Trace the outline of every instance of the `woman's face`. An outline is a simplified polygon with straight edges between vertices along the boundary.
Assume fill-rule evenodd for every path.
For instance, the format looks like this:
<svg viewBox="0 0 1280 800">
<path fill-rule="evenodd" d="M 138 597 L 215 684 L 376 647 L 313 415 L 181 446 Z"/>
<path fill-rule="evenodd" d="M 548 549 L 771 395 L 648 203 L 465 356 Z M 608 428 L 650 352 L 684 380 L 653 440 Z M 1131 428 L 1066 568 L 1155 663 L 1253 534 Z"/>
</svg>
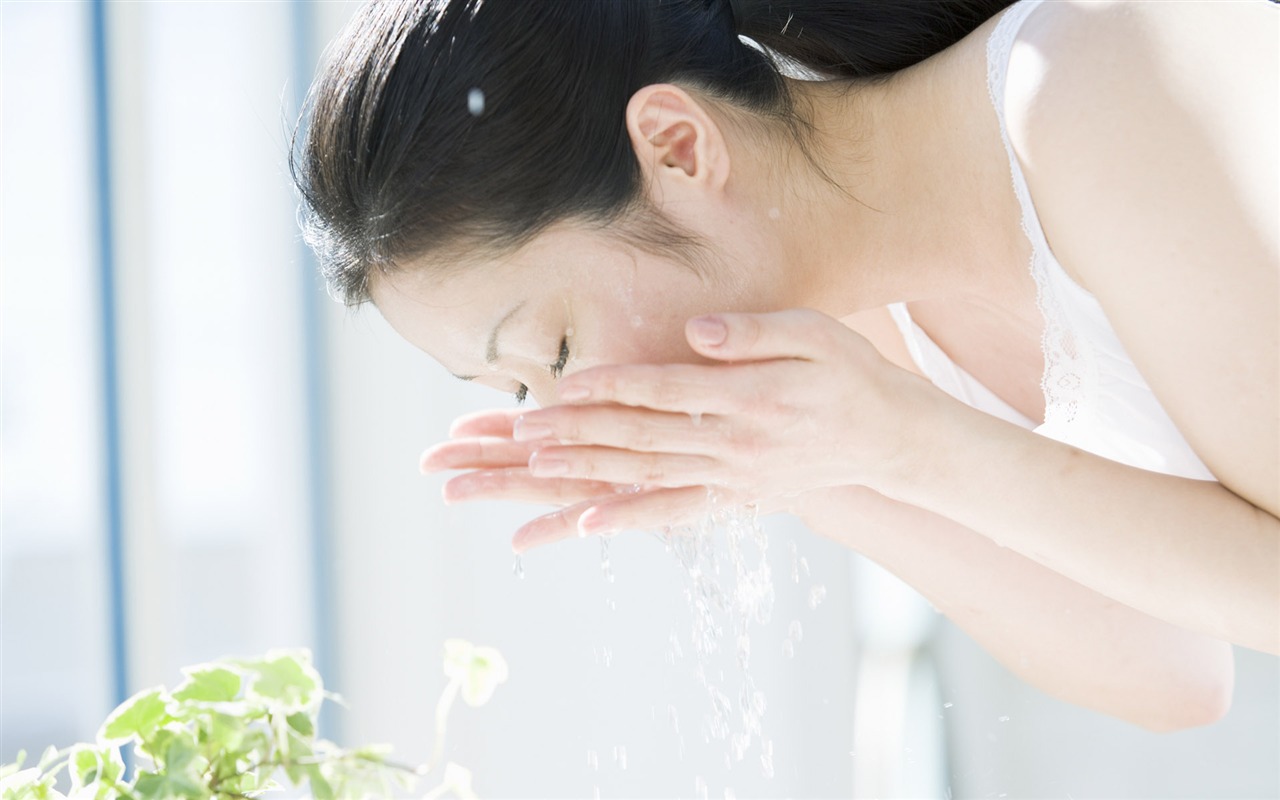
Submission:
<svg viewBox="0 0 1280 800">
<path fill-rule="evenodd" d="M 638 251 L 601 232 L 563 226 L 550 229 L 513 254 L 441 277 L 425 262 L 407 264 L 395 273 L 371 276 L 371 296 L 382 314 L 400 335 L 444 365 L 453 374 L 516 395 L 524 385 L 541 406 L 557 401 L 557 377 L 588 367 L 608 363 L 692 363 L 702 361 L 686 344 L 683 325 L 691 316 L 720 311 L 757 311 L 770 309 L 768 281 L 750 269 L 728 267 L 722 254 L 712 275 L 700 275 L 682 263 Z"/>
</svg>

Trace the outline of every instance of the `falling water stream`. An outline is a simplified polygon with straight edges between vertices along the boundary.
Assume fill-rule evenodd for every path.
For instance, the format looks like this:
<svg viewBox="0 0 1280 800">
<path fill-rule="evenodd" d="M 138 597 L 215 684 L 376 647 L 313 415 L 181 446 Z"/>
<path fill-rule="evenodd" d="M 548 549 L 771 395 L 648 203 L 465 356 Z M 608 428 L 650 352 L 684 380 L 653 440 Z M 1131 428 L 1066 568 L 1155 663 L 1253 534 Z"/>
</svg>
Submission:
<svg viewBox="0 0 1280 800">
<path fill-rule="evenodd" d="M 753 758 L 765 779 L 774 776 L 774 749 L 763 720 L 768 704 L 764 692 L 758 688 L 752 674 L 753 628 L 770 623 L 775 603 L 775 588 L 768 555 L 768 539 L 752 508 L 720 506 L 712 498 L 711 510 L 699 524 L 668 529 L 658 534 L 680 567 L 684 594 L 691 610 L 688 637 L 681 637 L 674 628 L 669 634 L 666 661 L 673 665 L 691 652 L 693 673 L 707 698 L 697 730 L 707 743 L 723 742 L 726 768 Z M 780 649 L 788 659 L 793 656 L 804 635 L 800 620 L 791 620 Z M 666 715 L 682 760 L 685 753 L 685 734 L 676 705 L 668 705 Z M 797 584 L 810 576 L 809 565 L 790 541 L 790 579 Z M 609 536 L 599 537 L 601 575 L 608 584 L 614 583 Z M 738 670 L 709 669 L 713 655 L 731 651 Z M 806 602 L 814 610 L 826 597 L 825 585 L 810 584 Z M 614 654 L 609 647 L 592 647 L 596 663 L 609 668 Z M 613 760 L 618 769 L 627 769 L 626 747 L 613 745 Z M 695 777 L 694 796 L 707 797 L 709 789 L 702 775 Z M 600 770 L 598 750 L 587 750 L 587 762 L 593 773 Z M 524 578 L 524 565 L 518 557 L 512 569 L 517 578 Z M 608 596 L 605 602 L 612 611 L 617 604 Z M 734 797 L 733 789 L 725 788 L 725 797 Z"/>
</svg>

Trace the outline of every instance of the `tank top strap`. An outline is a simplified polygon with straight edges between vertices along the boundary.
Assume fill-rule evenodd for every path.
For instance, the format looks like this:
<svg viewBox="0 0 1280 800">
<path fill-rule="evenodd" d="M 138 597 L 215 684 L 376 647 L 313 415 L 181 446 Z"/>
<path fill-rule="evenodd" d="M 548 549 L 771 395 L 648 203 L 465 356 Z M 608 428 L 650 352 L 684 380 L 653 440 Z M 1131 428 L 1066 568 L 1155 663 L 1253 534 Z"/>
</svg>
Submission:
<svg viewBox="0 0 1280 800">
<path fill-rule="evenodd" d="M 1009 64 L 1016 37 L 1023 24 L 1045 0 L 1021 0 L 1003 12 L 987 42 L 987 74 L 989 95 L 997 117 L 1001 136 L 1010 165 L 1012 185 L 1021 208 L 1021 227 L 1032 249 L 1028 267 L 1037 288 L 1037 304 L 1045 323 L 1041 342 L 1045 364 L 1041 385 L 1045 400 L 1045 427 L 1050 428 L 1070 423 L 1092 411 L 1089 407 L 1096 395 L 1097 373 L 1090 348 L 1076 334 L 1065 309 L 1061 289 L 1074 283 L 1054 258 L 1035 209 L 1024 173 L 1009 138 L 1004 103 L 1008 78 Z"/>
</svg>

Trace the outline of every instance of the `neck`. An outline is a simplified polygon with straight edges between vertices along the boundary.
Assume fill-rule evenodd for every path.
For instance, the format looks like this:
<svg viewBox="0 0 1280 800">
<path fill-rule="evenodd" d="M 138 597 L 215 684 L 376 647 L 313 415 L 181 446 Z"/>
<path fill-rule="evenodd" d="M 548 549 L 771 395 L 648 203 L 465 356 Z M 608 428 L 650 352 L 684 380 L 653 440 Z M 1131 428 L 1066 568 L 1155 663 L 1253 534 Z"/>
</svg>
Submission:
<svg viewBox="0 0 1280 800">
<path fill-rule="evenodd" d="M 810 110 L 816 139 L 813 151 L 826 177 L 806 163 L 790 171 L 799 181 L 796 189 L 808 202 L 793 204 L 795 212 L 780 226 L 789 263 L 805 278 L 796 284 L 800 302 L 838 317 L 895 302 L 947 301 L 997 308 L 1025 287 L 1017 204 L 1010 189 L 1008 166 L 985 87 L 985 61 L 964 50 L 975 38 L 875 86 L 797 82 L 799 108 Z"/>
</svg>

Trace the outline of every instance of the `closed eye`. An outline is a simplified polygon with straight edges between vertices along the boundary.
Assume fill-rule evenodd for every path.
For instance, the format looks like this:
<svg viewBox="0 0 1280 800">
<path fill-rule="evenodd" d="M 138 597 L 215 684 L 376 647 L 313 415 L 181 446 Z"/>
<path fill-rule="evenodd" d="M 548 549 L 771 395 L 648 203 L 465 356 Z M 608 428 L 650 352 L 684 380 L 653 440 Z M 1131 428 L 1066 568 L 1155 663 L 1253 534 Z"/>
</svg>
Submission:
<svg viewBox="0 0 1280 800">
<path fill-rule="evenodd" d="M 563 337 L 561 342 L 557 361 L 550 366 L 551 376 L 557 379 L 561 377 L 566 366 L 570 354 L 567 337 Z"/>
</svg>

